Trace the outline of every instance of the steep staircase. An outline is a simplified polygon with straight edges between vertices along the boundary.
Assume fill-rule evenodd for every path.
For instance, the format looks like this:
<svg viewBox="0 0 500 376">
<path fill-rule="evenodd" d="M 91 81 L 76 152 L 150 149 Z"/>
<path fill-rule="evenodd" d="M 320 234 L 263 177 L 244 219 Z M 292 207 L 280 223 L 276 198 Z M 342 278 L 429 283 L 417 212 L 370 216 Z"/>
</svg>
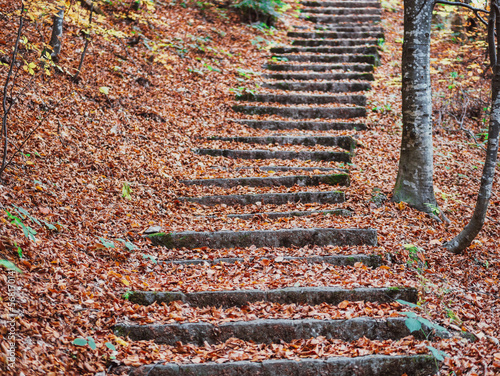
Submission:
<svg viewBox="0 0 500 376">
<path fill-rule="evenodd" d="M 366 98 L 363 92 L 370 89 L 373 66 L 378 63 L 377 42 L 384 35 L 378 23 L 382 19 L 379 1 L 311 1 L 303 0 L 302 17 L 313 23 L 310 27 L 289 32 L 290 46 L 272 48 L 273 61 L 264 65 L 262 92 L 240 96 L 242 103 L 234 106 L 234 110 L 249 116 L 234 122 L 265 132 L 265 136 L 243 137 L 213 137 L 209 141 L 255 145 L 255 148 L 200 148 L 192 151 L 198 154 L 242 160 L 271 160 L 274 165 L 249 167 L 250 176 L 186 180 L 184 184 L 222 188 L 249 187 L 248 193 L 179 198 L 205 209 L 224 205 L 239 208 L 254 204 L 282 206 L 291 203 L 330 205 L 327 210 L 293 211 L 281 210 L 258 213 L 235 213 L 227 218 L 253 219 L 258 214 L 268 219 L 315 215 L 353 215 L 349 210 L 333 207 L 345 200 L 345 193 L 336 189 L 350 184 L 350 178 L 345 166 L 354 156 L 357 141 L 351 136 L 335 135 L 334 131 L 353 130 L 360 132 L 366 129 L 364 122 Z M 398 340 L 411 334 L 405 323 L 405 316 L 380 318 L 367 317 L 324 319 L 266 319 L 213 323 L 204 322 L 135 324 L 125 320 L 114 327 L 115 334 L 134 340 L 152 340 L 159 344 L 175 345 L 179 343 L 200 346 L 222 343 L 232 338 L 263 344 L 290 342 L 319 336 L 349 342 L 365 338 L 369 340 Z M 436 371 L 436 361 L 431 355 L 378 355 L 291 360 L 237 361 L 191 364 L 159 363 L 137 367 L 121 366 L 114 373 L 125 372 L 130 375 L 235 375 L 269 376 L 314 375 L 433 375 Z M 251 303 L 260 302 L 317 306 L 323 304 L 337 305 L 345 301 L 358 302 L 390 303 L 397 299 L 416 304 L 418 297 L 415 288 L 395 287 L 360 288 L 322 287 L 290 287 L 278 289 L 257 290 L 250 287 L 240 290 L 184 292 L 178 291 L 149 292 L 145 291 L 132 292 L 128 298 L 132 302 L 143 305 L 179 302 L 195 307 L 243 307 Z M 163 233 L 153 229 L 148 235 L 153 243 L 173 249 L 207 247 L 211 249 L 278 247 L 377 246 L 377 233 L 376 229 L 342 228 L 286 228 L 278 230 L 228 231 Z M 340 268 L 362 264 L 374 269 L 383 265 L 382 257 L 360 253 L 276 257 L 272 252 L 260 257 L 231 257 L 211 259 L 174 259 L 163 262 L 164 267 L 197 265 L 209 269 L 219 264 L 238 264 L 244 267 L 267 260 L 292 264 L 291 268 L 304 264 L 327 264 Z M 293 187 L 297 189 L 278 193 L 258 192 L 261 187 Z M 414 337 L 431 339 L 434 334 L 432 328 L 424 326 Z M 300 150 L 271 150 L 264 146 L 271 145 L 297 146 Z M 330 167 L 306 167 L 304 161 L 330 162 Z M 281 172 L 276 176 L 251 176 L 255 170 Z M 278 165 L 282 160 L 303 161 L 298 166 Z M 319 146 L 323 147 L 321 151 L 303 149 Z"/>
</svg>

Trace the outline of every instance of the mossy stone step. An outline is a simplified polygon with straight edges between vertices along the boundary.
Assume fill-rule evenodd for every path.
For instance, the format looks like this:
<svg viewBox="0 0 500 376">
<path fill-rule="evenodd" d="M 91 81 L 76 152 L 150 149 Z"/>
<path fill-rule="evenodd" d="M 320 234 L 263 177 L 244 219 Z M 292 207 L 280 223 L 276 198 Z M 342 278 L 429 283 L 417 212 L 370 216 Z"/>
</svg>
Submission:
<svg viewBox="0 0 500 376">
<path fill-rule="evenodd" d="M 358 229 L 352 228 L 344 229 L 322 228 L 294 228 L 292 229 L 266 230 L 246 231 L 226 231 L 204 232 L 189 231 L 174 233 L 160 233 L 147 235 L 154 245 L 164 246 L 170 249 L 175 248 L 187 248 L 191 249 L 195 248 L 206 247 L 213 249 L 233 248 L 240 247 L 240 248 L 253 246 L 260 247 L 301 247 L 314 245 L 321 246 L 331 245 L 346 246 L 368 245 L 377 246 L 377 232 L 373 229 Z"/>
<path fill-rule="evenodd" d="M 346 72 L 373 72 L 373 64 L 299 64 L 290 64 L 282 63 L 280 64 L 265 64 L 262 68 L 273 71 L 277 71 L 298 72 L 305 73 L 308 71 L 321 72 L 325 72 L 337 70 L 342 70 Z"/>
<path fill-rule="evenodd" d="M 374 65 L 379 61 L 375 55 L 351 54 L 304 54 L 302 55 L 295 55 L 275 56 L 275 58 L 281 59 L 285 61 L 302 62 L 308 62 L 331 63 L 365 63 Z"/>
<path fill-rule="evenodd" d="M 332 376 L 350 376 L 354 375 L 373 376 L 400 376 L 404 374 L 411 376 L 427 376 L 437 373 L 435 358 L 429 355 L 406 355 L 398 356 L 376 355 L 354 357 L 333 357 L 325 359 L 318 359 L 302 358 L 298 361 L 285 359 L 273 359 L 260 362 L 240 361 L 221 363 L 180 364 L 170 363 L 164 364 L 158 363 L 137 367 L 121 366 L 111 371 L 117 374 L 126 374 L 130 376 Z"/>
<path fill-rule="evenodd" d="M 223 217 L 214 215 L 205 216 L 205 218 L 215 219 L 232 218 L 247 220 L 258 218 L 272 219 L 283 218 L 289 218 L 306 216 L 317 215 L 331 215 L 349 217 L 353 215 L 352 211 L 344 209 L 332 209 L 330 210 L 323 210 L 301 211 L 275 212 L 262 212 L 243 214 L 228 214 Z"/>
<path fill-rule="evenodd" d="M 301 107 L 297 106 L 293 107 L 263 106 L 240 105 L 236 105 L 232 107 L 234 111 L 244 113 L 250 115 L 276 115 L 282 117 L 294 119 L 312 119 L 316 118 L 331 119 L 348 119 L 366 116 L 366 109 L 363 107 Z"/>
<path fill-rule="evenodd" d="M 331 103 L 342 104 L 352 104 L 360 106 L 366 106 L 366 97 L 363 95 L 339 95 L 317 94 L 312 95 L 296 94 L 251 94 L 247 93 L 236 98 L 240 100 L 252 102 L 277 103 L 284 104 L 327 104 Z M 290 76 L 288 75 L 278 74 L 277 76 Z"/>
<path fill-rule="evenodd" d="M 355 39 L 346 39 L 348 38 L 353 38 L 349 35 L 344 39 L 297 39 L 292 41 L 291 45 L 296 46 L 311 46 L 309 47 L 318 46 L 362 46 L 364 45 L 373 46 L 377 45 L 378 39 L 363 39 L 359 38 Z"/>
<path fill-rule="evenodd" d="M 316 186 L 321 184 L 336 185 L 349 185 L 349 174 L 338 174 L 313 175 L 311 176 L 305 175 L 283 176 L 255 177 L 229 178 L 197 179 L 181 180 L 181 183 L 188 185 L 217 186 L 227 188 L 231 188 L 239 186 L 260 187 L 273 187 L 280 186 L 291 187 L 296 185 L 301 186 Z"/>
<path fill-rule="evenodd" d="M 293 81 L 279 81 L 277 82 L 267 82 L 260 84 L 263 88 L 283 90 L 294 91 L 320 91 L 333 93 L 356 92 L 371 90 L 371 84 L 368 82 L 345 82 L 329 81 L 323 82 L 301 81 L 297 82 Z"/>
<path fill-rule="evenodd" d="M 383 38 L 384 34 L 382 30 L 377 30 L 373 31 L 319 31 L 315 32 L 301 31 L 292 31 L 287 33 L 287 36 L 291 38 L 296 38 L 311 39 L 315 40 L 320 39 L 350 39 L 348 40 L 354 39 L 377 38 L 375 39 Z"/>
<path fill-rule="evenodd" d="M 217 325 L 204 322 L 173 324 L 145 324 L 141 325 L 124 323 L 116 324 L 113 329 L 115 335 L 129 338 L 133 341 L 153 341 L 158 344 L 174 345 L 179 342 L 202 346 L 206 343 L 211 344 L 223 343 L 232 338 L 264 344 L 288 342 L 298 339 L 308 339 L 321 336 L 330 339 L 338 339 L 348 342 L 355 341 L 364 337 L 375 341 L 398 340 L 412 334 L 406 325 L 404 317 L 391 317 L 384 319 L 376 319 L 368 317 L 358 317 L 351 319 L 321 320 L 315 319 L 261 319 L 249 321 L 223 322 Z M 423 324 L 421 331 L 414 332 L 413 335 L 419 339 L 425 339 L 425 335 L 432 337 L 432 330 Z"/>
<path fill-rule="evenodd" d="M 360 22 L 364 23 L 377 22 L 381 21 L 381 15 L 369 15 L 360 14 L 348 15 L 326 15 L 306 14 L 304 13 L 299 17 L 315 23 L 329 23 L 342 25 L 344 23 L 349 23 Z"/>
<path fill-rule="evenodd" d="M 319 145 L 335 147 L 339 147 L 350 151 L 356 146 L 356 140 L 349 136 L 318 136 L 314 135 L 296 136 L 285 136 L 271 135 L 273 136 L 255 137 L 246 136 L 238 137 L 209 137 L 208 140 L 214 140 L 245 143 L 260 144 L 299 145 L 312 146 Z"/>
<path fill-rule="evenodd" d="M 294 53 L 313 53 L 336 54 L 356 54 L 373 55 L 378 54 L 377 46 L 290 46 L 288 47 L 274 47 L 270 49 L 271 53 L 283 54 Z"/>
<path fill-rule="evenodd" d="M 217 157 L 223 157 L 237 159 L 252 159 L 256 160 L 271 159 L 294 160 L 328 161 L 333 162 L 351 162 L 351 153 L 344 152 L 324 151 L 300 151 L 270 150 L 257 150 L 259 149 L 249 150 L 221 149 L 193 149 L 193 152 L 199 155 L 207 155 Z"/>
<path fill-rule="evenodd" d="M 232 119 L 231 121 L 249 126 L 249 127 L 257 129 L 274 130 L 299 130 L 318 131 L 341 130 L 366 130 L 367 128 L 365 124 L 356 122 L 336 122 L 314 121 L 294 121 L 272 120 L 237 119 Z"/>
<path fill-rule="evenodd" d="M 349 289 L 325 286 L 327 287 L 291 287 L 267 290 L 251 290 L 204 291 L 187 293 L 166 291 L 164 292 L 136 291 L 129 293 L 128 298 L 131 302 L 142 305 L 150 305 L 154 303 L 169 303 L 175 301 L 180 301 L 194 307 L 241 307 L 250 303 L 265 302 L 284 304 L 297 304 L 320 305 L 324 303 L 336 305 L 344 301 L 362 301 L 367 302 L 390 303 L 397 299 L 416 304 L 418 299 L 418 291 L 414 288 L 400 287 L 378 288 L 359 288 Z M 379 256 L 361 255 L 353 255 L 352 260 L 366 259 L 377 264 L 381 261 Z M 345 259 L 349 256 L 341 256 Z"/>
<path fill-rule="evenodd" d="M 322 7 L 345 8 L 381 8 L 380 1 L 316 1 L 302 1 L 300 2 L 303 6 L 308 7 Z"/>
<path fill-rule="evenodd" d="M 317 14 L 340 15 L 376 15 L 381 16 L 381 8 L 369 7 L 368 6 L 357 8 L 335 7 L 324 6 L 322 7 L 306 7 L 301 9 L 301 13 L 313 13 Z"/>
</svg>

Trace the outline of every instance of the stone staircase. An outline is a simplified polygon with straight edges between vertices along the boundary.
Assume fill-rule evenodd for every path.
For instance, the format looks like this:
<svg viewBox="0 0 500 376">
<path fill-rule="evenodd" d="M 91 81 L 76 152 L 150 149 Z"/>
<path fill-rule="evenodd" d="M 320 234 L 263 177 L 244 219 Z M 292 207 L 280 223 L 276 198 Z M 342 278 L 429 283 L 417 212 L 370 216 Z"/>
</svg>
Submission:
<svg viewBox="0 0 500 376">
<path fill-rule="evenodd" d="M 254 145 L 262 148 L 243 149 L 201 148 L 192 151 L 198 154 L 242 160 L 271 160 L 273 164 L 267 166 L 239 168 L 238 173 L 256 170 L 281 172 L 276 176 L 251 176 L 185 180 L 183 184 L 225 188 L 246 187 L 253 190 L 248 193 L 179 198 L 206 209 L 223 205 L 239 208 L 254 204 L 282 206 L 291 203 L 331 205 L 328 210 L 295 211 L 282 210 L 228 215 L 227 218 L 251 219 L 260 215 L 270 220 L 277 218 L 314 215 L 352 215 L 350 211 L 333 207 L 345 200 L 345 194 L 335 188 L 350 184 L 349 172 L 334 163 L 351 162 L 357 142 L 353 137 L 333 134 L 340 130 L 362 131 L 366 129 L 364 122 L 366 99 L 362 92 L 370 89 L 373 66 L 378 63 L 376 43 L 384 35 L 379 24 L 381 11 L 379 1 L 302 1 L 304 18 L 313 23 L 310 27 L 289 32 L 290 46 L 272 48 L 273 61 L 264 66 L 262 92 L 241 96 L 234 110 L 249 116 L 234 122 L 265 132 L 265 136 L 243 137 L 212 137 L 209 141 Z M 378 318 L 368 317 L 329 319 L 263 319 L 216 323 L 198 322 L 171 324 L 136 324 L 125 320 L 114 327 L 115 334 L 135 341 L 151 340 L 159 344 L 175 345 L 179 343 L 200 346 L 223 343 L 232 338 L 260 344 L 284 343 L 321 336 L 326 338 L 350 342 L 365 338 L 369 340 L 398 340 L 410 335 L 404 316 Z M 353 357 L 305 358 L 300 360 L 272 359 L 261 361 L 238 361 L 191 364 L 185 363 L 159 363 L 137 367 L 121 366 L 113 371 L 117 374 L 124 372 L 130 375 L 237 375 L 268 376 L 315 375 L 431 375 L 436 373 L 436 361 L 431 355 L 374 355 Z M 260 302 L 317 306 L 323 304 L 336 305 L 344 301 L 386 303 L 399 299 L 412 303 L 419 299 L 414 288 L 396 287 L 358 288 L 350 289 L 335 287 L 290 287 L 278 289 L 257 290 L 250 287 L 240 290 L 184 292 L 178 291 L 133 291 L 128 298 L 131 302 L 142 305 L 167 304 L 178 301 L 193 307 L 243 307 L 251 303 Z M 377 246 L 377 233 L 375 229 L 342 228 L 286 228 L 277 230 L 230 231 L 161 233 L 154 229 L 146 233 L 154 244 L 174 249 L 207 247 L 211 249 L 278 247 Z M 265 260 L 292 264 L 325 264 L 341 267 L 363 264 L 370 269 L 384 265 L 381 256 L 360 253 L 277 257 L 271 252 L 262 257 L 232 257 L 209 259 L 174 259 L 163 261 L 164 268 L 179 265 L 211 268 L 219 264 L 238 264 L 244 267 Z M 279 166 L 282 160 L 328 162 L 330 167 Z M 414 335 L 418 339 L 433 339 L 433 329 L 423 325 L 422 330 Z M 292 191 L 276 193 L 254 191 L 264 187 L 294 187 Z M 263 147 L 269 145 L 298 146 L 301 150 L 270 150 Z M 302 149 L 319 145 L 333 150 L 309 151 Z M 310 187 L 323 187 L 315 191 Z"/>
</svg>

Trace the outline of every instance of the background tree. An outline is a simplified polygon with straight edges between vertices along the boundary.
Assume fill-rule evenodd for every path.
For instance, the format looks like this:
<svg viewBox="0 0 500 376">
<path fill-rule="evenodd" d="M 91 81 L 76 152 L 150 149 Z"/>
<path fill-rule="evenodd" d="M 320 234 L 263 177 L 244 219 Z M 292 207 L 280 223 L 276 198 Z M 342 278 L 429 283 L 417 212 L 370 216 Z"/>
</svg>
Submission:
<svg viewBox="0 0 500 376">
<path fill-rule="evenodd" d="M 488 27 L 488 45 L 491 68 L 493 72 L 493 76 L 491 84 L 491 110 L 488 131 L 488 141 L 485 162 L 482 175 L 480 187 L 473 216 L 467 226 L 454 238 L 443 245 L 449 250 L 454 253 L 461 253 L 469 246 L 480 231 L 484 223 L 489 202 L 491 197 L 499 144 L 500 114 L 500 63 L 499 59 L 500 53 L 500 0 L 491 0 Z"/>
</svg>

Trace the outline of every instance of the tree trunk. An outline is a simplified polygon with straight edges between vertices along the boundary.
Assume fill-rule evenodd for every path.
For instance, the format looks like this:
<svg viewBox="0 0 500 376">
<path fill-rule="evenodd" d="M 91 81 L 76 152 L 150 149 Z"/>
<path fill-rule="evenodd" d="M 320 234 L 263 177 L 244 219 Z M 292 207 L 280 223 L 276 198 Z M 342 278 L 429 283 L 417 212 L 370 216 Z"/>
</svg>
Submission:
<svg viewBox="0 0 500 376">
<path fill-rule="evenodd" d="M 51 57 L 53 61 L 57 62 L 60 54 L 62 42 L 63 26 L 64 13 L 65 7 L 63 6 L 57 6 L 57 13 L 53 17 L 53 24 L 51 38 L 49 45 L 53 48 L 52 49 Z"/>
<path fill-rule="evenodd" d="M 434 192 L 433 181 L 432 109 L 430 75 L 430 41 L 432 10 L 435 2 L 429 0 L 404 0 L 404 35 L 402 67 L 403 132 L 402 137 L 398 175 L 393 193 L 393 201 L 398 202 L 402 201 L 421 211 L 432 213 L 437 205 Z"/>
<path fill-rule="evenodd" d="M 454 238 L 443 246 L 453 253 L 460 254 L 469 246 L 480 231 L 484 223 L 491 194 L 497 160 L 497 156 L 499 144 L 500 114 L 500 65 L 498 59 L 500 55 L 500 13 L 499 9 L 500 5 L 500 0 L 491 0 L 491 9 L 492 9 L 489 20 L 489 41 L 490 58 L 494 76 L 492 80 L 492 110 L 490 116 L 488 135 L 488 142 L 485 161 L 478 195 L 475 210 L 469 224 Z"/>
</svg>

